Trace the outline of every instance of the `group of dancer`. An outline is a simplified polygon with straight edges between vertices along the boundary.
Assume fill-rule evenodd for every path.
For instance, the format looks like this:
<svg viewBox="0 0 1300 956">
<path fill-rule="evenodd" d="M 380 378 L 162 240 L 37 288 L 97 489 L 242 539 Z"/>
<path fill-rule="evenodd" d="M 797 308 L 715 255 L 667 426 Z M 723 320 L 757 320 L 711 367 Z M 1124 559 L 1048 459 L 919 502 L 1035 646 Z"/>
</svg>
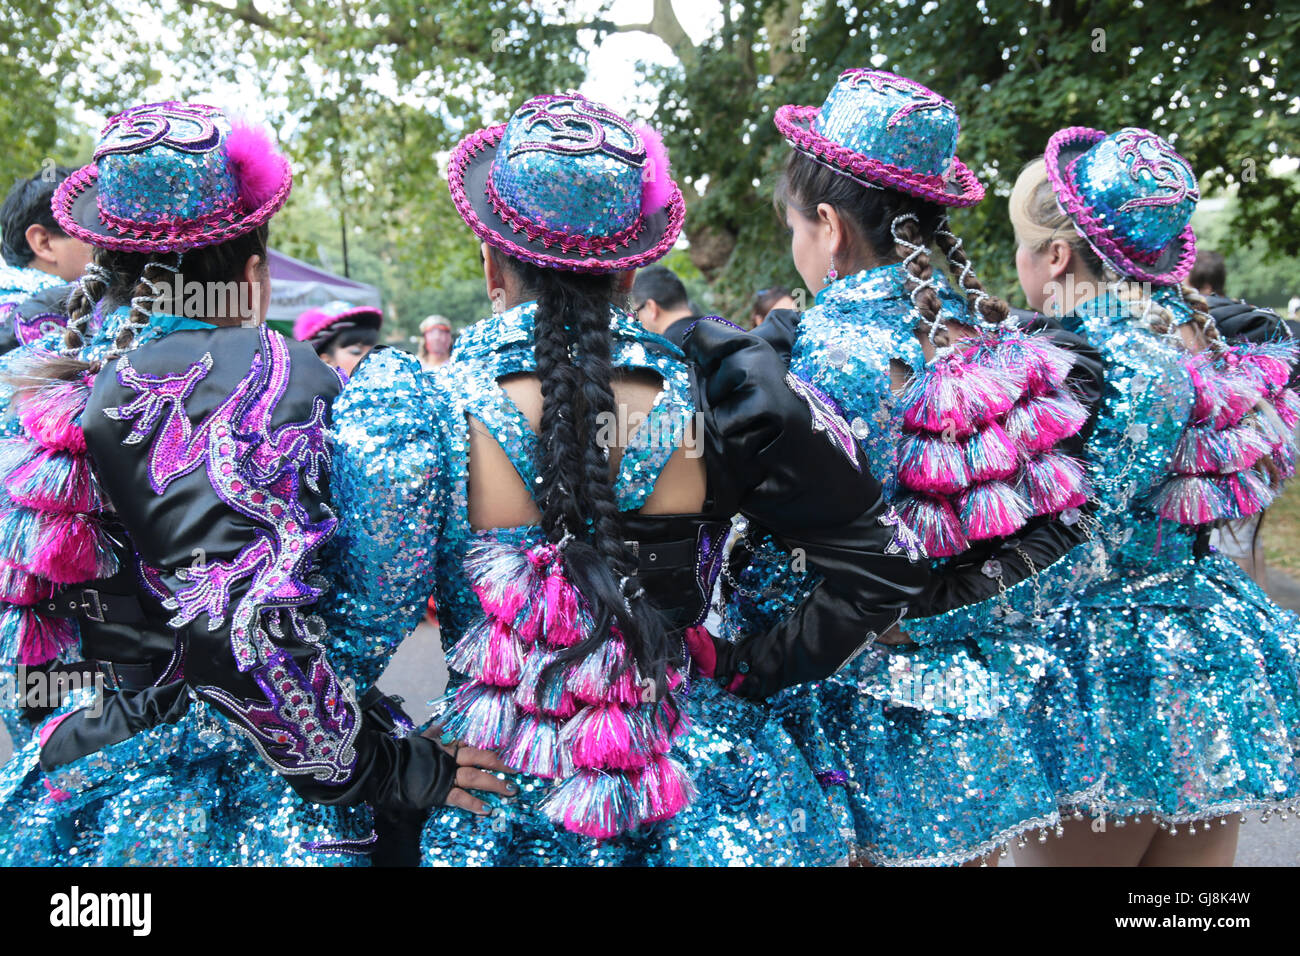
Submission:
<svg viewBox="0 0 1300 956">
<path fill-rule="evenodd" d="M 985 290 L 947 212 L 985 198 L 977 176 L 957 158 L 958 117 L 952 103 L 918 83 L 881 70 L 848 69 L 819 106 L 783 106 L 774 119 L 790 150 L 777 190 L 796 269 L 815 301 L 805 312 L 775 308 L 753 332 L 689 313 L 648 269 L 676 244 L 687 211 L 658 133 L 576 93 L 531 97 L 507 121 L 463 138 L 446 170 L 453 202 L 480 246 L 492 314 L 463 332 L 445 365 L 378 346 L 378 312 L 339 303 L 302 316 L 293 342 L 266 327 L 268 225 L 289 194 L 292 172 L 268 132 L 205 105 L 171 102 L 133 107 L 108 121 L 89 166 L 66 176 L 53 196 L 51 233 L 94 250 L 49 326 L 32 327 L 3 359 L 6 438 L 0 456 L 0 650 L 22 686 L 81 675 L 61 701 L 4 703 L 16 753 L 0 772 L 0 859 L 9 864 L 948 865 L 995 863 L 1014 843 L 1018 865 L 1231 863 L 1240 819 L 1300 807 L 1300 624 L 1207 543 L 1214 529 L 1261 513 L 1295 470 L 1296 351 L 1282 324 L 1263 313 L 1223 324 L 1186 280 L 1195 255 L 1196 173 L 1168 142 L 1146 129 L 1061 129 L 1018 177 L 1010 204 L 1025 311 Z M 419 727 L 375 683 L 434 596 L 451 682 L 429 726 Z M 197 315 L 174 300 L 180 278 L 227 289 Z"/>
</svg>

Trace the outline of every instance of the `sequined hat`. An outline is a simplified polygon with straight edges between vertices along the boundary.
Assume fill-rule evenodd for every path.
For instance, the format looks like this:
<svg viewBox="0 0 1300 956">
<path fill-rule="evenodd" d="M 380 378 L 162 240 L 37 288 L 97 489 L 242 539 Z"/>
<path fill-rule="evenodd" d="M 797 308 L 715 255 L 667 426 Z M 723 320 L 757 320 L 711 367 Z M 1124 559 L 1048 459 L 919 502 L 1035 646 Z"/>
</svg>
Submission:
<svg viewBox="0 0 1300 956">
<path fill-rule="evenodd" d="M 643 125 L 635 126 L 607 107 L 575 93 L 536 96 L 523 104 L 506 123 L 477 131 L 460 142 L 451 156 L 448 175 L 452 197 L 460 214 L 482 240 L 516 258 L 544 268 L 603 273 L 635 268 L 659 259 L 671 249 L 682 228 L 685 204 L 680 190 L 670 177 L 666 153 L 658 133 Z"/>
<path fill-rule="evenodd" d="M 339 332 L 347 328 L 364 327 L 379 329 L 382 323 L 382 311 L 374 306 L 357 306 L 341 300 L 336 300 L 322 306 L 309 309 L 303 312 L 294 320 L 293 333 L 295 340 L 311 342 L 315 346 L 322 345 Z"/>
<path fill-rule="evenodd" d="M 1188 162 L 1166 141 L 1149 130 L 1129 127 L 1110 134 L 1086 127 L 1069 127 L 1052 135 L 1045 154 L 1046 171 L 1061 207 L 1093 249 L 1122 276 L 1164 285 L 1180 283 L 1189 275 L 1195 260 L 1195 236 L 1189 223 L 1200 196 L 1195 173 Z"/>
<path fill-rule="evenodd" d="M 91 164 L 77 171 L 60 185 L 52 201 L 53 214 L 66 233 L 97 247 L 132 252 L 175 252 L 217 244 L 238 237 L 265 223 L 285 203 L 293 181 L 289 164 L 265 129 L 229 119 L 223 110 L 208 105 L 167 102 L 135 106 L 111 118 L 102 131 Z"/>
<path fill-rule="evenodd" d="M 959 128 L 957 112 L 949 101 L 915 81 L 881 70 L 851 69 L 842 73 L 821 107 L 790 105 L 779 107 L 775 116 L 776 126 L 791 145 L 814 160 L 865 185 L 889 188 L 946 206 L 970 206 L 982 200 L 985 189 L 955 154 Z"/>
</svg>

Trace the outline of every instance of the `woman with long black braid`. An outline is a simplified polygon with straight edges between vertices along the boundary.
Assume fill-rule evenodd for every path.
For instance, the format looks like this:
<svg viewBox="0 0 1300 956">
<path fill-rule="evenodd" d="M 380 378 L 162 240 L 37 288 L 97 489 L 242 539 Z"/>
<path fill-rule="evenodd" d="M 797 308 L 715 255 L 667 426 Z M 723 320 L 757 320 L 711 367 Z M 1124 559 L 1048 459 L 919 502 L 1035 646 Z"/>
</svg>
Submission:
<svg viewBox="0 0 1300 956">
<path fill-rule="evenodd" d="M 632 269 L 663 256 L 680 232 L 683 206 L 657 135 L 578 95 L 532 98 L 506 124 L 472 134 L 454 152 L 448 177 L 458 209 L 484 244 L 484 273 L 495 315 L 461 333 L 453 362 L 429 376 L 403 354 L 381 349 L 365 361 L 335 407 L 335 490 L 350 575 L 330 616 L 369 631 L 376 648 L 390 648 L 416 619 L 430 590 L 436 595 L 453 684 L 441 725 L 447 737 L 497 752 L 519 775 L 520 798 L 497 806 L 490 820 L 436 814 L 422 832 L 422 857 L 434 864 L 834 863 L 848 851 L 809 768 L 765 711 L 690 673 L 709 675 L 724 657 L 732 690 L 774 689 L 834 672 L 875 631 L 895 621 L 926 580 L 925 565 L 901 542 L 846 425 L 814 395 L 786 388 L 784 363 L 768 345 L 719 321 L 701 321 L 687 336 L 686 352 L 698 363 L 694 376 L 681 350 L 645 331 L 625 309 Z M 825 583 L 785 621 L 749 642 L 742 658 L 702 629 L 734 512 L 767 521 L 825 574 Z"/>
</svg>

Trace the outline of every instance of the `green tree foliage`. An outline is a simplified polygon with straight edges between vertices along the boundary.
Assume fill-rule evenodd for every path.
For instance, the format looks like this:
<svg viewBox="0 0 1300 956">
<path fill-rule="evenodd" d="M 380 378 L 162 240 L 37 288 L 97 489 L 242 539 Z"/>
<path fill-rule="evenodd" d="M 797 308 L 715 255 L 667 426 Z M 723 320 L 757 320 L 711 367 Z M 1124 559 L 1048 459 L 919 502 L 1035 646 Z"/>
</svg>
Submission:
<svg viewBox="0 0 1300 956">
<path fill-rule="evenodd" d="M 735 310 L 750 287 L 793 279 L 779 223 L 762 213 L 786 149 L 770 120 L 782 103 L 819 104 L 841 70 L 873 65 L 918 79 L 954 101 L 963 119 L 959 153 L 990 189 L 985 202 L 952 218 L 989 287 L 1019 299 L 1005 199 L 1020 167 L 1042 152 L 1051 133 L 1064 126 L 1146 125 L 1172 140 L 1202 174 L 1204 188 L 1238 187 L 1230 228 L 1284 254 L 1300 252 L 1300 191 L 1294 178 L 1274 176 L 1267 166 L 1278 155 L 1300 155 L 1300 62 L 1294 54 L 1300 34 L 1300 8 L 1280 1 L 1224 5 L 1205 0 L 1092 0 L 980 0 L 974 3 L 871 0 L 764 0 L 729 5 L 719 32 L 694 46 L 675 28 L 671 0 L 655 0 L 655 19 L 644 28 L 661 36 L 678 55 L 677 67 L 648 71 L 663 86 L 658 114 L 678 170 L 694 185 L 707 182 L 702 200 L 693 201 L 687 219 L 694 260 Z"/>
<path fill-rule="evenodd" d="M 16 179 L 32 175 L 48 164 L 75 165 L 89 161 L 93 137 L 73 120 L 73 104 L 89 109 L 113 109 L 120 102 L 129 102 L 159 75 L 128 19 L 112 5 L 94 3 L 93 17 L 84 5 L 58 0 L 5 0 L 0 5 L 0 107 L 0 189 L 7 190 Z M 94 70 L 82 69 L 92 57 L 96 61 Z M 117 51 L 111 59 L 103 53 L 104 49 Z"/>
<path fill-rule="evenodd" d="M 27 169 L 65 141 L 73 106 L 112 112 L 163 78 L 180 97 L 223 81 L 263 88 L 281 110 L 300 180 L 290 207 L 277 223 L 288 251 L 381 285 L 403 330 L 437 308 L 437 292 L 478 274 L 477 246 L 453 210 L 440 171 L 447 151 L 468 128 L 504 118 L 527 94 L 579 86 L 591 41 L 614 32 L 654 35 L 672 52 L 673 64 L 635 68 L 657 97 L 656 124 L 663 128 L 688 204 L 689 257 L 702 282 L 690 290 L 714 309 L 739 316 L 755 287 L 796 283 L 783 226 L 769 203 L 787 149 L 770 122 L 782 103 L 819 103 L 843 68 L 875 65 L 921 80 L 955 102 L 964 120 L 959 152 L 990 189 L 984 204 L 953 214 L 954 225 L 990 287 L 1018 299 L 1005 201 L 1016 173 L 1059 127 L 1147 125 L 1173 140 L 1202 174 L 1205 191 L 1236 189 L 1228 229 L 1279 255 L 1300 253 L 1300 185 L 1269 170 L 1271 158 L 1300 154 L 1300 66 L 1294 53 L 1300 34 L 1300 7 L 1277 0 L 1225 5 L 1206 0 L 978 0 L 974 3 L 907 0 L 744 0 L 723 3 L 717 29 L 697 43 L 683 29 L 672 0 L 652 0 L 646 23 L 612 23 L 606 6 L 592 20 L 563 2 L 452 0 L 167 0 L 130 6 L 105 0 L 7 0 L 18 28 L 0 39 L 0 171 Z"/>
</svg>

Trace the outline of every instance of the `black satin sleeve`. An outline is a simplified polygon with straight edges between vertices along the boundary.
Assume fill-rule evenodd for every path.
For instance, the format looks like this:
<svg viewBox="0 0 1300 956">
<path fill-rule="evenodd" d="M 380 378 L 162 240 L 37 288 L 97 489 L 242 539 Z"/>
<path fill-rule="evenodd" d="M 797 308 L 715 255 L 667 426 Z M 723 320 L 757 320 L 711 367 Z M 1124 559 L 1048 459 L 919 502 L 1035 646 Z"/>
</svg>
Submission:
<svg viewBox="0 0 1300 956">
<path fill-rule="evenodd" d="M 1210 312 L 1221 337 L 1232 343 L 1258 343 L 1291 340 L 1295 338 L 1291 326 L 1273 311 L 1256 307 L 1244 302 L 1216 295 L 1206 297 Z M 1294 389 L 1300 382 L 1300 362 L 1292 366 L 1292 372 L 1288 385 Z"/>
<path fill-rule="evenodd" d="M 428 739 L 416 736 L 396 740 L 364 716 L 349 683 L 334 670 L 328 655 L 329 636 L 311 608 L 318 595 L 315 556 L 336 526 L 328 501 L 329 456 L 326 441 L 330 404 L 341 388 L 337 375 L 308 348 L 263 327 L 174 332 L 107 365 L 97 378 L 82 422 L 96 474 L 164 604 L 184 651 L 183 679 L 195 696 L 221 711 L 301 796 L 318 803 L 347 805 L 367 801 L 400 809 L 425 809 L 444 802 L 455 775 L 455 761 Z M 131 722 L 103 728 L 108 738 Z"/>
<path fill-rule="evenodd" d="M 787 383 L 786 361 L 763 338 L 717 321 L 698 322 L 686 336 L 685 352 L 695 365 L 711 493 L 720 504 L 734 503 L 736 510 L 773 535 L 788 550 L 800 549 L 823 580 L 787 620 L 766 632 L 750 635 L 735 644 L 718 641 L 717 680 L 729 687 L 738 672 L 745 676 L 732 690 L 742 696 L 761 699 L 791 685 L 824 678 L 834 673 L 877 635 L 893 625 L 925 587 L 929 574 L 927 562 L 898 543 L 893 515 L 843 419 L 804 390 Z"/>
<path fill-rule="evenodd" d="M 1003 587 L 1011 587 L 1054 563 L 1087 538 L 1086 521 L 1079 520 L 1070 525 L 1055 515 L 1032 519 L 1014 536 L 977 544 L 969 550 L 944 562 L 933 572 L 927 591 L 909 608 L 908 617 L 928 617 L 991 598 Z M 1059 449 L 1081 459 L 1100 413 L 1106 368 L 1098 350 L 1084 337 L 1064 329 L 1059 320 L 1036 313 L 1013 310 L 1010 320 L 1029 332 L 1045 335 L 1056 345 L 1074 354 L 1075 362 L 1065 382 L 1089 411 L 1088 419 L 1078 434 L 1061 442 Z M 991 558 L 1001 565 L 1001 580 L 983 574 L 983 567 Z M 1079 510 L 1083 516 L 1092 512 L 1089 505 Z"/>
</svg>

